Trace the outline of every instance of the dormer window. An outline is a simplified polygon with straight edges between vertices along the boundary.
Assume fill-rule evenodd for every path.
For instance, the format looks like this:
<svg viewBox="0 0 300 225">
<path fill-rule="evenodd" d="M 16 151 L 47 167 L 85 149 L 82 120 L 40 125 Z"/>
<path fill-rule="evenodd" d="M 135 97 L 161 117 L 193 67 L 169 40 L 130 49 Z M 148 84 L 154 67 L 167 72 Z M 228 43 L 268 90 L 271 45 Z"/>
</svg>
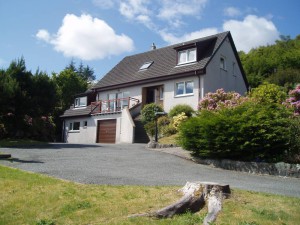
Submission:
<svg viewBox="0 0 300 225">
<path fill-rule="evenodd" d="M 141 66 L 139 70 L 142 71 L 140 70 L 145 70 L 149 68 L 153 63 L 153 61 L 149 61 L 151 62 L 146 62 Z"/>
<path fill-rule="evenodd" d="M 83 107 L 87 106 L 87 97 L 86 96 L 84 97 L 79 97 L 75 99 L 75 108 L 78 107 Z"/>
<path fill-rule="evenodd" d="M 191 48 L 193 49 L 189 49 L 178 51 L 178 65 L 188 63 L 195 62 L 196 60 L 196 48 Z"/>
</svg>

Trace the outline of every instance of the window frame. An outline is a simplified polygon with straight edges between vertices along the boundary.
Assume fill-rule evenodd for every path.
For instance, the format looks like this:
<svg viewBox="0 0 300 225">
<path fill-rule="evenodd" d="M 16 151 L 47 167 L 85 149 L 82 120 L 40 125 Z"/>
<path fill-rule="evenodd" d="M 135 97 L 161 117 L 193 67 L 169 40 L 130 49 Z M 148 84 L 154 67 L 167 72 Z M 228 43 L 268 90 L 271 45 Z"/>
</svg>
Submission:
<svg viewBox="0 0 300 225">
<path fill-rule="evenodd" d="M 69 131 L 72 132 L 79 132 L 80 130 L 80 122 L 78 121 L 72 121 L 74 122 L 70 122 L 69 125 Z M 77 130 L 77 125 L 78 125 L 78 129 Z M 76 127 L 75 125 L 76 123 Z M 74 129 L 75 127 L 76 129 Z"/>
<path fill-rule="evenodd" d="M 191 48 L 182 50 L 178 50 L 177 53 L 177 65 L 182 65 L 192 63 L 197 61 L 197 48 L 195 47 L 193 48 Z M 189 53 L 193 51 L 195 51 L 195 55 L 193 59 L 191 60 L 189 60 L 189 55 L 190 55 Z M 180 62 L 180 54 L 183 54 L 181 53 L 185 53 L 185 60 L 184 62 Z"/>
<path fill-rule="evenodd" d="M 139 71 L 143 71 L 148 69 L 153 63 L 155 61 L 150 61 L 143 63 L 143 64 L 139 69 Z"/>
<path fill-rule="evenodd" d="M 75 108 L 86 107 L 87 105 L 87 96 L 83 96 L 85 97 L 81 97 L 75 98 L 74 105 Z"/>
<path fill-rule="evenodd" d="M 227 71 L 226 58 L 227 57 L 221 56 L 220 57 L 220 68 L 226 71 Z"/>
<path fill-rule="evenodd" d="M 188 81 L 184 81 L 176 82 L 175 85 L 175 97 L 191 96 L 194 95 L 194 81 L 192 80 L 186 80 Z M 177 94 L 178 90 L 177 92 L 178 88 L 178 84 L 179 84 L 182 83 L 183 85 L 183 93 L 181 94 Z M 187 93 L 187 85 L 188 83 L 192 83 L 193 87 L 192 85 L 192 91 L 191 93 Z"/>
</svg>

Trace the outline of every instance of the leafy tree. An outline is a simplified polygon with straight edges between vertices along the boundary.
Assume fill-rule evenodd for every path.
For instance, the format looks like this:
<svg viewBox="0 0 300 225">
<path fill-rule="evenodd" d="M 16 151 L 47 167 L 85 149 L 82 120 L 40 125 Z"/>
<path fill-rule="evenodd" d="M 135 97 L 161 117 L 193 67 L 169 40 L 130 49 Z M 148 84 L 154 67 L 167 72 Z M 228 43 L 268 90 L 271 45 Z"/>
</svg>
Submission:
<svg viewBox="0 0 300 225">
<path fill-rule="evenodd" d="M 58 101 L 57 102 L 57 108 L 58 106 L 61 111 L 63 111 L 70 107 L 70 106 L 74 101 L 74 95 L 86 91 L 87 87 L 87 83 L 73 71 L 70 69 L 66 69 L 64 70 L 58 74 L 52 74 L 53 80 L 56 84 Z"/>
<path fill-rule="evenodd" d="M 238 52 L 244 69 L 251 87 L 256 87 L 262 83 L 271 76 L 275 74 L 279 71 L 283 71 L 291 69 L 296 70 L 300 70 L 300 34 L 294 39 L 292 39 L 288 36 L 281 36 L 281 39 L 276 41 L 275 45 L 263 46 L 252 50 L 247 54 L 243 52 Z M 284 72 L 281 76 L 285 76 Z"/>
</svg>

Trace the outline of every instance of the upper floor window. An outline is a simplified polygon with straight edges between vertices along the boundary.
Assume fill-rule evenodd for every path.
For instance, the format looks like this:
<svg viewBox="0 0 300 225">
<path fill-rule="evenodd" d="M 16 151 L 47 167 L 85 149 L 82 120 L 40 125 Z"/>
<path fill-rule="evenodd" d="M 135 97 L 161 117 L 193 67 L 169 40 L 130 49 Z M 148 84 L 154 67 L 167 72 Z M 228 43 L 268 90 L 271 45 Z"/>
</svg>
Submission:
<svg viewBox="0 0 300 225">
<path fill-rule="evenodd" d="M 178 52 L 178 64 L 183 64 L 193 62 L 197 61 L 196 60 L 196 48 L 191 48 L 193 49 L 189 49 L 183 50 Z"/>
<path fill-rule="evenodd" d="M 226 70 L 226 61 L 225 57 L 221 56 L 220 59 L 220 68 Z"/>
<path fill-rule="evenodd" d="M 176 91 L 175 89 L 176 96 L 191 95 L 193 94 L 194 84 L 194 82 L 192 81 L 183 81 L 185 82 L 180 82 L 176 83 Z"/>
<path fill-rule="evenodd" d="M 76 98 L 75 101 L 75 107 L 82 107 L 87 106 L 87 97 L 78 97 L 80 98 Z"/>
</svg>

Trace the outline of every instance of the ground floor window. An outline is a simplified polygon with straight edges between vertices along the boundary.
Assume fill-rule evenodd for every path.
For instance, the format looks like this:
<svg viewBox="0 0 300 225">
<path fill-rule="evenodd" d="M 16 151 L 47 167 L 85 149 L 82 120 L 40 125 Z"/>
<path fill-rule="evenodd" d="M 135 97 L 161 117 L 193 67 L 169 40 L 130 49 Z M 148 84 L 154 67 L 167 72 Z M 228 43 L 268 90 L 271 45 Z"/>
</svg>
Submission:
<svg viewBox="0 0 300 225">
<path fill-rule="evenodd" d="M 80 122 L 72 122 L 74 123 L 71 122 L 69 126 L 69 130 L 72 131 L 76 130 L 80 130 Z"/>
<path fill-rule="evenodd" d="M 184 82 L 180 82 L 176 83 L 175 97 L 176 96 L 192 95 L 193 94 L 194 84 L 194 82 L 192 81 L 182 81 Z"/>
</svg>

